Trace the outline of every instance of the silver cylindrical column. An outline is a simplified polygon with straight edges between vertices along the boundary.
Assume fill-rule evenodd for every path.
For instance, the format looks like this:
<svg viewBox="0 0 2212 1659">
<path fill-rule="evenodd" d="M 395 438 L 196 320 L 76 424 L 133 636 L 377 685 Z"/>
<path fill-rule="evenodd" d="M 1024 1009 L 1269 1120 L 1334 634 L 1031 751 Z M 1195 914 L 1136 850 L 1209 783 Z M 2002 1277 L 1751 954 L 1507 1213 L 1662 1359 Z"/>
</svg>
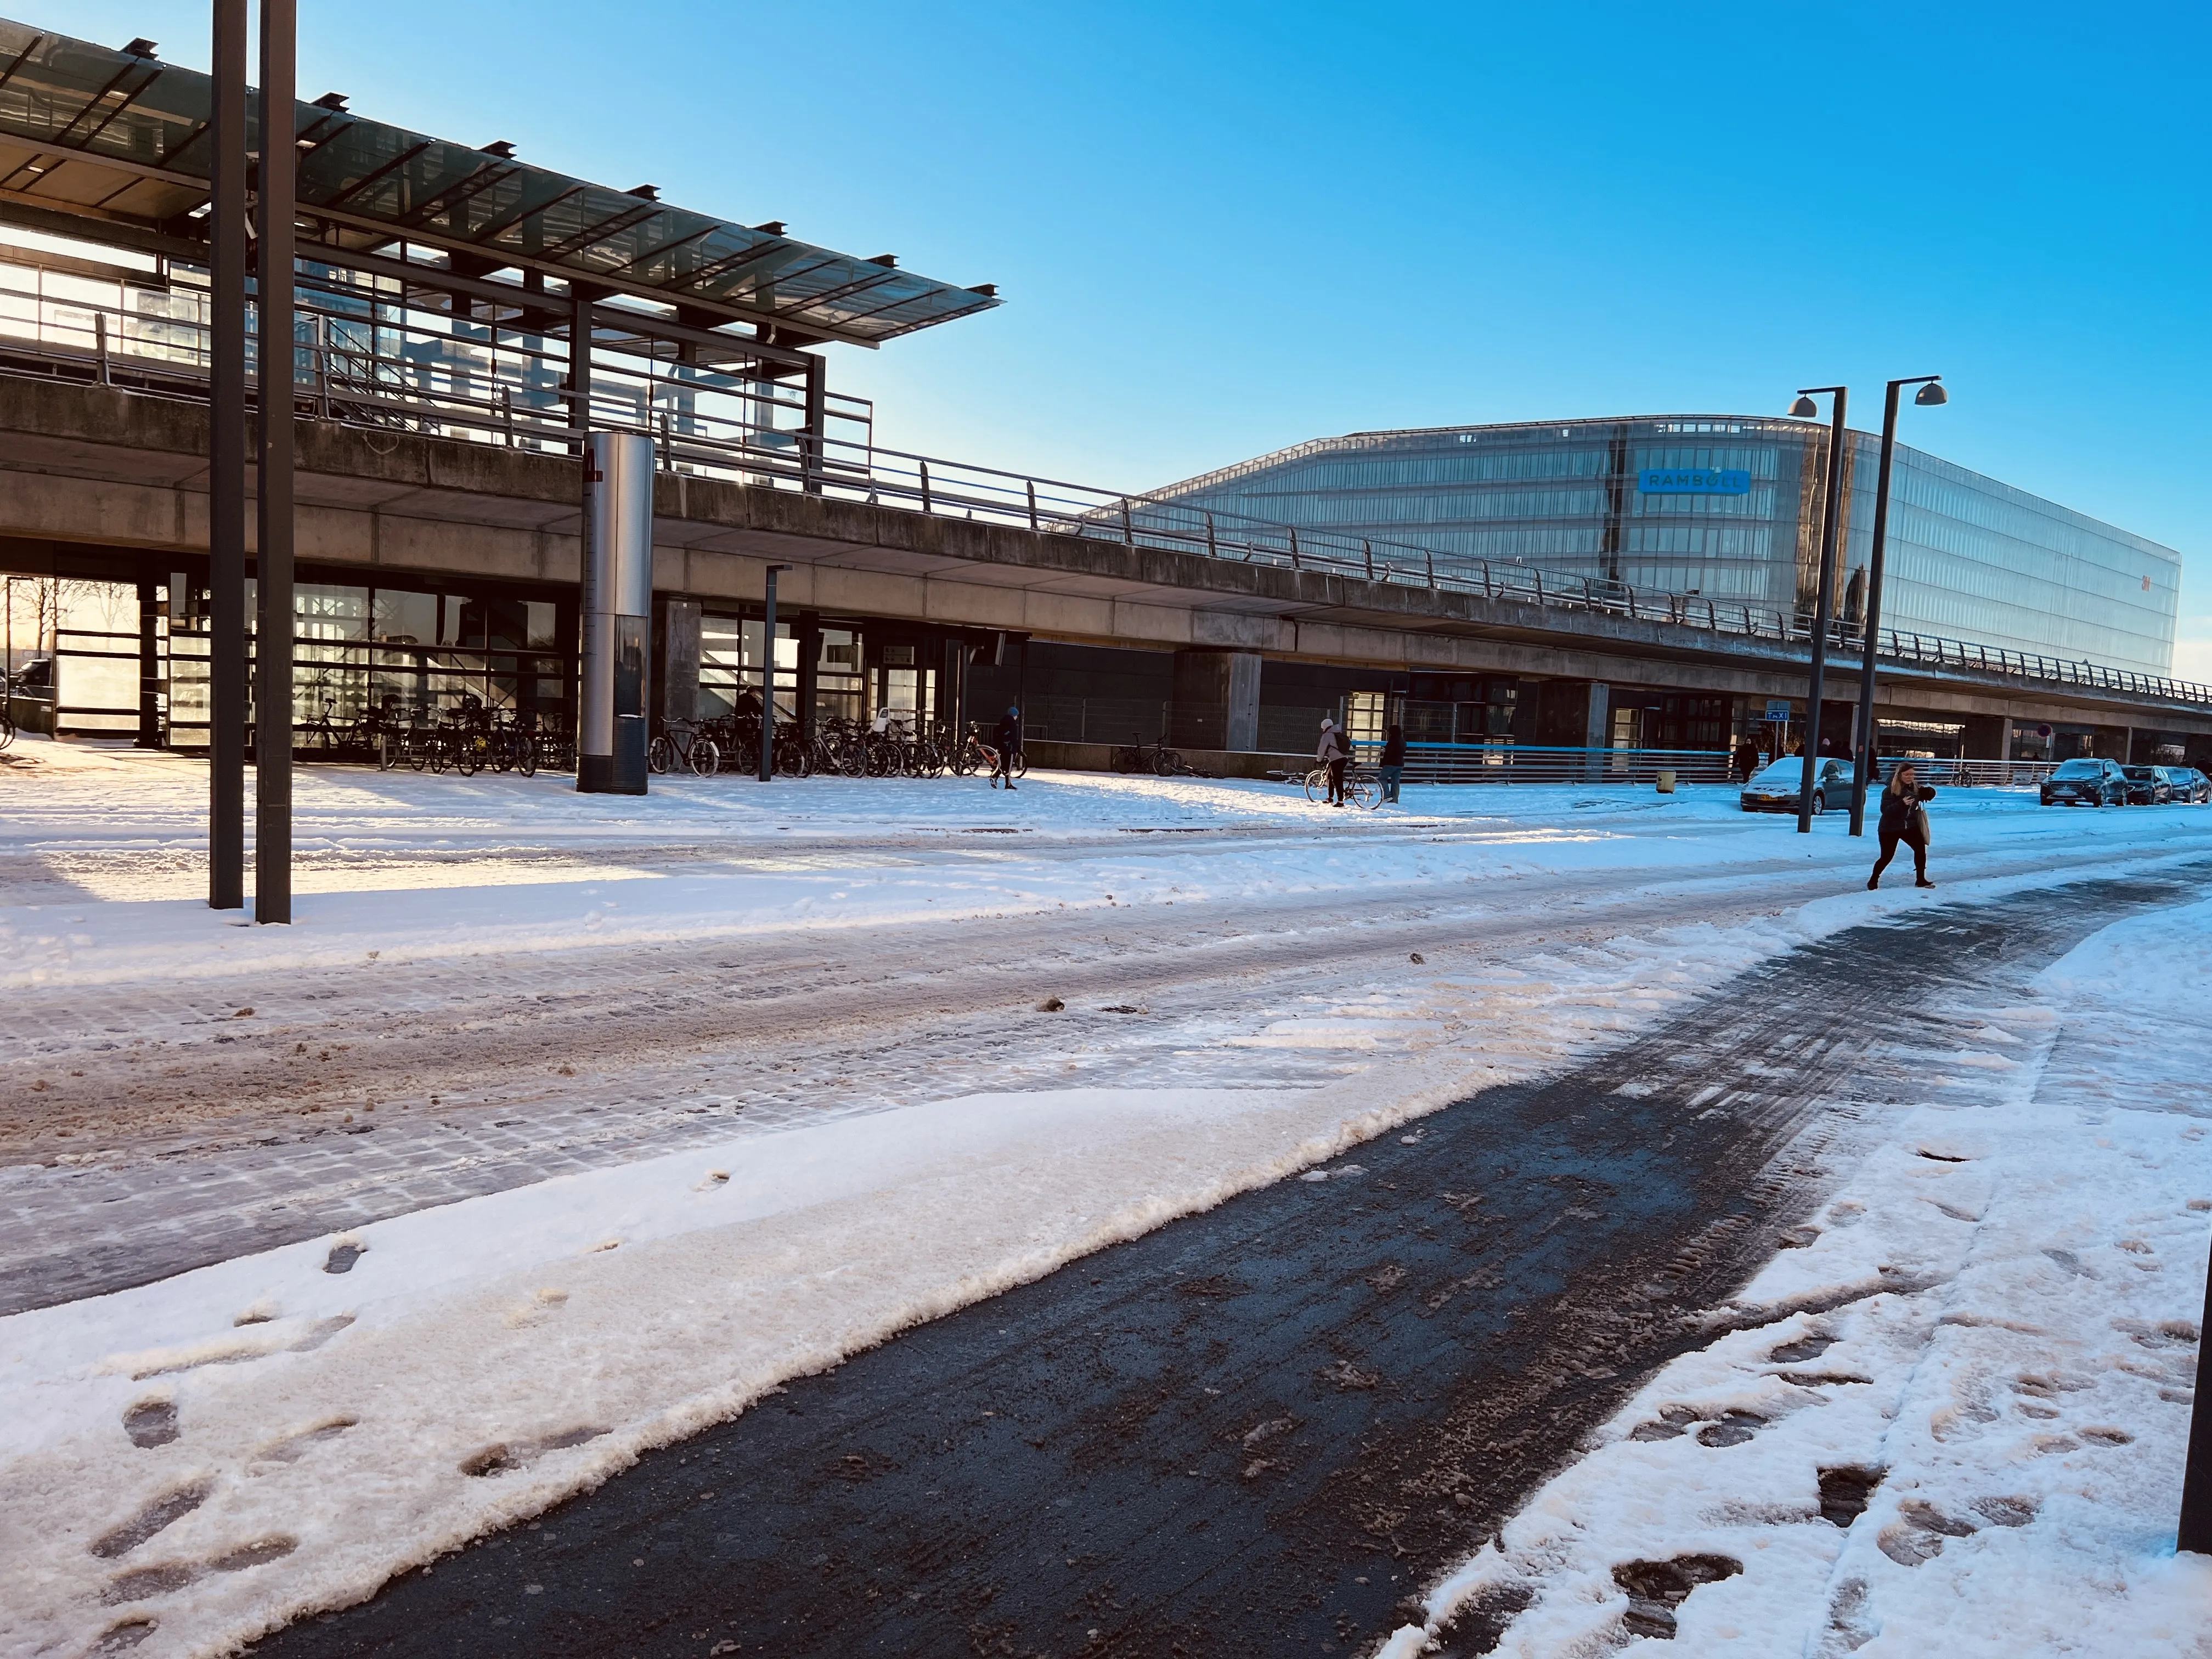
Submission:
<svg viewBox="0 0 2212 1659">
<path fill-rule="evenodd" d="M 584 459 L 581 692 L 577 787 L 579 792 L 643 794 L 647 792 L 647 664 L 652 582 L 653 489 L 656 459 L 651 437 L 641 434 L 593 432 L 586 439 Z"/>
</svg>

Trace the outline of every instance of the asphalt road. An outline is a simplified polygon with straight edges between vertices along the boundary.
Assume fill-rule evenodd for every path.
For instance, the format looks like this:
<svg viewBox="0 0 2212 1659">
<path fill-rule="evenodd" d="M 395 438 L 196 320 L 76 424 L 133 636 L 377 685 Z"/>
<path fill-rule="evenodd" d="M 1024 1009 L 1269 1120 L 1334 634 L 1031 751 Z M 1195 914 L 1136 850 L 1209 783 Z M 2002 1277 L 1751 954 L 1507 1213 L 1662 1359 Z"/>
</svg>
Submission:
<svg viewBox="0 0 2212 1659">
<path fill-rule="evenodd" d="M 1349 1653 L 1371 1648 L 1654 1368 L 1705 1339 L 1698 1315 L 1724 1302 L 1812 1207 L 1831 1140 L 1908 1085 L 1871 1052 L 1869 1033 L 1925 1043 L 1962 999 L 2010 985 L 2119 915 L 2194 895 L 2194 876 L 2104 879 L 1849 932 L 1771 961 L 1634 1043 L 1547 1083 L 1488 1091 L 1331 1164 L 1329 1176 L 1261 1189 L 906 1334 L 827 1375 L 799 1380 L 731 1423 L 650 1456 L 597 1492 L 390 1584 L 368 1604 L 299 1623 L 255 1650 L 271 1659 L 374 1656 L 1043 1655 L 1200 1656 Z M 1466 1630 L 1451 1651 L 1487 1651 L 1482 1631 Z"/>
</svg>

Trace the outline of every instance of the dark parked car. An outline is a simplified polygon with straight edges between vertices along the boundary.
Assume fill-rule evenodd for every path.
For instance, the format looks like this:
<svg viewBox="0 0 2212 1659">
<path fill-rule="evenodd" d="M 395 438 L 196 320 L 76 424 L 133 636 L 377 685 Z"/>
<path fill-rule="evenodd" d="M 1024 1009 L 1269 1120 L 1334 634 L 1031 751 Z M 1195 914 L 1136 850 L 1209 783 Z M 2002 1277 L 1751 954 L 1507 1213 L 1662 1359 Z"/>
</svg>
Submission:
<svg viewBox="0 0 2212 1659">
<path fill-rule="evenodd" d="M 1745 782 L 1740 799 L 1742 811 L 1798 812 L 1805 761 L 1802 755 L 1776 760 Z M 1817 816 L 1832 808 L 1849 805 L 1853 774 L 1850 763 L 1838 758 L 1822 757 L 1815 761 L 1815 783 L 1811 810 Z"/>
<path fill-rule="evenodd" d="M 2163 775 L 2162 769 L 2148 765 L 2123 766 L 2122 770 L 2127 784 L 2128 804 L 2154 805 L 2169 804 L 2172 797 L 2170 785 Z"/>
<path fill-rule="evenodd" d="M 2130 782 L 2119 763 L 2107 760 L 2081 758 L 2063 762 L 2041 787 L 2041 805 L 2124 805 L 2129 801 Z"/>
<path fill-rule="evenodd" d="M 2199 804 L 2212 803 L 2212 779 L 2196 768 L 2166 766 L 2156 769 L 2168 783 L 2171 800 L 2183 804 Z"/>
</svg>

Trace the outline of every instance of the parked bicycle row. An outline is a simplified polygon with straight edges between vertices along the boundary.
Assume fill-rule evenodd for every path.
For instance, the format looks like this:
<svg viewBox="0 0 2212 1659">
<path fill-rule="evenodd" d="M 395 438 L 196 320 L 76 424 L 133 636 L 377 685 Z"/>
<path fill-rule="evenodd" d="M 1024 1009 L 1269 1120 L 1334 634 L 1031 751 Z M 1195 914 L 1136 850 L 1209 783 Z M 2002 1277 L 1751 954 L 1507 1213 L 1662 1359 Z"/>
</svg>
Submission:
<svg viewBox="0 0 2212 1659">
<path fill-rule="evenodd" d="M 773 730 L 771 769 L 778 775 L 803 779 L 817 774 L 858 778 L 991 775 L 995 784 L 1006 777 L 1010 769 L 1000 765 L 1001 745 L 986 740 L 980 726 L 972 724 L 958 737 L 944 723 L 924 725 L 887 712 L 866 723 L 837 717 L 819 719 L 810 734 L 793 723 L 778 723 Z M 647 747 L 648 768 L 657 775 L 685 770 L 703 777 L 726 772 L 758 775 L 763 724 L 757 714 L 741 713 L 700 721 L 670 720 Z M 1011 750 L 1011 777 L 1026 775 L 1026 759 L 1018 745 Z"/>
</svg>

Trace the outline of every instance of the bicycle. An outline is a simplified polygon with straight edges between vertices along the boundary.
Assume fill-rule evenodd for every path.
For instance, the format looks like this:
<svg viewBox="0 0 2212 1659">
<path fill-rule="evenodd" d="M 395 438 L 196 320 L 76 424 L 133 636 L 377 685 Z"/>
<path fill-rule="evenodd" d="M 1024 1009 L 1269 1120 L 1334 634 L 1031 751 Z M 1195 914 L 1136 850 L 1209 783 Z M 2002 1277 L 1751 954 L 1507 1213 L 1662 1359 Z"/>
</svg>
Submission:
<svg viewBox="0 0 2212 1659">
<path fill-rule="evenodd" d="M 695 722 L 682 720 L 667 721 L 663 733 L 651 739 L 647 756 L 649 770 L 657 775 L 665 775 L 678 765 L 685 766 L 701 778 L 712 775 L 721 767 L 721 750 L 711 738 L 702 735 Z"/>
<path fill-rule="evenodd" d="M 1380 808 L 1382 793 L 1378 775 L 1364 768 L 1348 766 L 1345 775 L 1344 793 L 1346 803 L 1358 809 L 1371 811 Z M 1307 799 L 1313 804 L 1323 804 L 1328 799 L 1328 772 L 1327 767 L 1318 767 L 1307 773 L 1304 782 Z"/>
<path fill-rule="evenodd" d="M 1148 772 L 1161 777 L 1195 775 L 1181 753 L 1166 746 L 1164 738 L 1148 745 L 1139 734 L 1133 734 L 1136 740 L 1133 745 L 1115 747 L 1109 762 L 1113 771 L 1126 775 Z"/>
<path fill-rule="evenodd" d="M 994 787 L 999 787 L 1000 751 L 981 739 L 978 727 L 971 726 L 963 743 L 952 757 L 951 769 L 957 775 L 968 776 L 981 769 L 989 775 Z M 1025 778 L 1027 770 L 1025 753 L 1018 749 L 1013 754 L 1009 769 L 1014 779 Z"/>
</svg>

